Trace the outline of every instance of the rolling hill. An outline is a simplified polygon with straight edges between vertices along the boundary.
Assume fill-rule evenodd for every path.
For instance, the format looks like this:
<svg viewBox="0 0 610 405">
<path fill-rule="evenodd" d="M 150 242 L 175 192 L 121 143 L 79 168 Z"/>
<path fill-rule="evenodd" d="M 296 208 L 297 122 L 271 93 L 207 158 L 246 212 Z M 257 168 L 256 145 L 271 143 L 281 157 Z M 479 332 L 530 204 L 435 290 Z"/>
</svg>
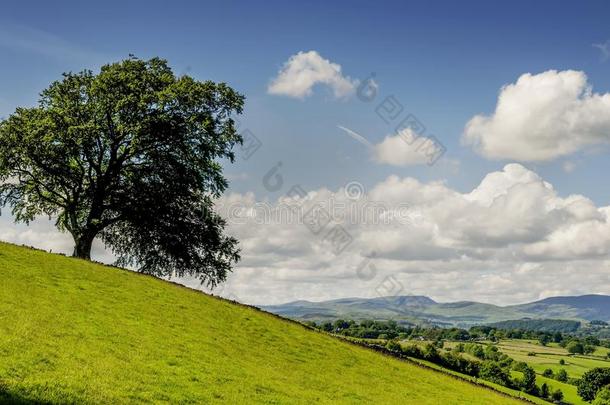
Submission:
<svg viewBox="0 0 610 405">
<path fill-rule="evenodd" d="M 468 301 L 449 303 L 439 303 L 425 296 L 407 296 L 367 298 L 349 298 L 319 302 L 297 301 L 281 305 L 263 306 L 265 310 L 287 317 L 306 320 L 326 320 L 342 318 L 351 319 L 387 319 L 402 320 L 406 322 L 442 325 L 469 326 L 477 324 L 484 324 L 525 318 L 548 319 L 587 320 L 610 320 L 610 296 L 600 295 L 586 295 L 577 297 L 554 297 L 527 304 L 501 307 L 503 306 Z"/>
<path fill-rule="evenodd" d="M 75 259 L 0 243 L 0 402 L 19 403 L 216 403 L 245 404 L 257 403 L 290 404 L 308 403 L 461 404 L 506 404 L 519 402 L 493 391 L 408 362 L 400 361 L 348 343 L 270 314 L 151 277 Z"/>
<path fill-rule="evenodd" d="M 537 317 L 573 319 L 598 320 L 610 321 L 610 296 L 602 295 L 584 295 L 582 296 L 553 297 L 527 304 L 517 306 L 520 310 L 531 314 Z"/>
</svg>

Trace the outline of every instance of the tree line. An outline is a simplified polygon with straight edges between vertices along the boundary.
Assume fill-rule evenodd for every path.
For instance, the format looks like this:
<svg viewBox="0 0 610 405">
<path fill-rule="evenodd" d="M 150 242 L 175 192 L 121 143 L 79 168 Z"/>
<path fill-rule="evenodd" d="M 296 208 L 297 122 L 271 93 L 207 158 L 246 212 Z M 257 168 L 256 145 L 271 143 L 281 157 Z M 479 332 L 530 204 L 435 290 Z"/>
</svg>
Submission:
<svg viewBox="0 0 610 405">
<path fill-rule="evenodd" d="M 393 320 L 386 321 L 374 320 L 363 320 L 359 321 L 339 319 L 333 322 L 325 321 L 318 323 L 311 321 L 305 322 L 308 326 L 336 334 L 358 338 L 373 339 L 418 339 L 432 341 L 444 340 L 459 341 L 488 340 L 493 342 L 503 339 L 526 339 L 535 340 L 544 346 L 550 343 L 556 343 L 565 348 L 572 354 L 590 354 L 594 352 L 596 346 L 602 346 L 610 348 L 610 339 L 601 339 L 595 336 L 580 336 L 567 332 L 551 332 L 539 330 L 517 329 L 505 329 L 487 325 L 474 326 L 467 330 L 460 328 L 421 327 L 408 323 L 399 323 Z"/>
</svg>

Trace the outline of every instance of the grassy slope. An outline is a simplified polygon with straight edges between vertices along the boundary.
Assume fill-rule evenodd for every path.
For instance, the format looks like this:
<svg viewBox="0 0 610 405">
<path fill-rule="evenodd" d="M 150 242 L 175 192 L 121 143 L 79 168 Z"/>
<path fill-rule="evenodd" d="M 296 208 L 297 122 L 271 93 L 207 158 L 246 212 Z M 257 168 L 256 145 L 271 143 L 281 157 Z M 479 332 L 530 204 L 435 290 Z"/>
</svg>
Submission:
<svg viewBox="0 0 610 405">
<path fill-rule="evenodd" d="M 475 403 L 496 404 L 517 402 L 489 390 L 354 346 L 262 313 L 149 277 L 0 243 L 0 400 L 115 403 L 128 401 L 171 402 L 280 403 Z"/>
</svg>

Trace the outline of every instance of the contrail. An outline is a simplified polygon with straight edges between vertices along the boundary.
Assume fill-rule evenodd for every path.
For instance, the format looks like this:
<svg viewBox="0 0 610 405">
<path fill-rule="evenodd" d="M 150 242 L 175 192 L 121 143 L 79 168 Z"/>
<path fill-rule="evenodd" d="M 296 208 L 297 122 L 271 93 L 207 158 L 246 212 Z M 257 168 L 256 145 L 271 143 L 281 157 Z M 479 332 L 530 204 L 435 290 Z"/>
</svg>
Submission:
<svg viewBox="0 0 610 405">
<path fill-rule="evenodd" d="M 352 138 L 369 148 L 374 148 L 374 146 L 365 138 L 354 131 L 340 125 L 338 125 L 338 128 L 344 131 Z"/>
<path fill-rule="evenodd" d="M 610 44 L 610 40 L 609 40 L 604 43 L 598 44 L 594 44 L 591 46 L 598 48 L 601 52 L 601 60 L 604 61 L 608 60 L 610 56 L 610 52 L 609 48 Z"/>
</svg>

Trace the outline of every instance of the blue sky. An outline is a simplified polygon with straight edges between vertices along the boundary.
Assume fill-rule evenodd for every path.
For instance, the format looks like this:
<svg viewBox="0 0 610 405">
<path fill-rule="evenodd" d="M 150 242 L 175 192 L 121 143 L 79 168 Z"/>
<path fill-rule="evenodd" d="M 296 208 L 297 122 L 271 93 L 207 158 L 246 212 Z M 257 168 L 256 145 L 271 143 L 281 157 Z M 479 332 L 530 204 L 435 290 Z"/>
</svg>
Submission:
<svg viewBox="0 0 610 405">
<path fill-rule="evenodd" d="M 461 140 L 466 125 L 476 114 L 493 114 L 502 86 L 513 83 L 526 72 L 535 75 L 550 70 L 584 72 L 594 93 L 610 93 L 610 62 L 594 44 L 603 44 L 610 39 L 608 17 L 610 6 L 607 2 L 515 1 L 502 4 L 481 1 L 381 2 L 172 2 L 122 2 L 104 1 L 85 6 L 82 2 L 14 2 L 4 5 L 0 19 L 0 116 L 7 116 L 18 106 L 35 104 L 37 94 L 64 71 L 87 69 L 97 70 L 101 64 L 119 60 L 131 54 L 144 58 L 155 56 L 165 57 L 179 74 L 226 82 L 248 97 L 242 127 L 251 130 L 264 144 L 256 154 L 225 169 L 232 180 L 231 191 L 242 195 L 252 191 L 258 200 L 277 199 L 285 190 L 267 191 L 261 181 L 270 168 L 282 161 L 281 173 L 287 185 L 299 184 L 309 191 L 324 188 L 335 190 L 354 180 L 369 191 L 392 175 L 424 182 L 440 181 L 455 192 L 470 193 L 488 173 L 501 171 L 507 163 L 517 162 L 554 186 L 559 197 L 582 193 L 598 207 L 610 205 L 610 190 L 604 183 L 610 167 L 605 140 L 544 161 L 511 157 L 489 158 Z M 377 104 L 392 94 L 408 113 L 413 113 L 448 150 L 435 165 L 391 165 L 374 161 L 369 151 L 336 127 L 341 124 L 366 137 L 374 145 L 393 133 L 393 126 L 383 122 L 375 112 Z M 302 99 L 270 94 L 267 88 L 290 57 L 300 52 L 314 51 L 322 58 L 341 66 L 341 73 L 355 84 L 374 74 L 379 96 L 369 104 L 355 97 L 335 98 L 326 85 L 313 86 L 311 95 Z M 265 300 L 244 290 L 240 293 L 254 303 Z M 372 295 L 371 290 L 351 289 L 355 295 Z M 334 296 L 327 287 L 319 298 Z M 440 298 L 460 298 L 439 291 Z M 302 298 L 297 292 L 284 298 Z M 538 296 L 540 291 L 533 291 L 528 298 Z"/>
<path fill-rule="evenodd" d="M 84 6 L 81 2 L 10 3 L 3 7 L 0 30 L 3 62 L 0 66 L 0 112 L 4 117 L 19 105 L 33 104 L 39 91 L 66 70 L 95 69 L 101 64 L 123 58 L 131 53 L 144 58 L 157 55 L 168 59 L 177 72 L 229 83 L 248 97 L 246 123 L 268 147 L 258 160 L 234 169 L 261 172 L 275 160 L 286 161 L 284 166 L 301 184 L 339 186 L 347 177 L 375 181 L 387 175 L 387 169 L 374 167 L 363 173 L 358 145 L 353 145 L 335 128 L 338 122 L 378 140 L 391 131 L 375 115 L 373 106 L 353 100 L 339 104 L 322 93 L 303 101 L 267 96 L 266 85 L 289 56 L 299 51 L 317 50 L 321 55 L 342 66 L 345 73 L 354 78 L 365 78 L 374 71 L 383 95 L 395 94 L 408 111 L 415 113 L 448 148 L 447 156 L 460 159 L 461 172 L 454 175 L 449 171 L 408 169 L 403 172 L 428 178 L 443 177 L 462 190 L 474 186 L 487 171 L 499 167 L 498 162 L 483 162 L 460 144 L 459 139 L 465 123 L 476 113 L 492 111 L 499 88 L 525 72 L 537 73 L 550 69 L 573 69 L 585 71 L 596 92 L 610 90 L 610 63 L 602 63 L 599 50 L 591 44 L 604 42 L 609 37 L 607 17 L 610 6 L 605 2 L 513 2 L 503 5 L 486 2 L 380 2 L 309 2 L 297 5 L 286 2 L 265 2 L 264 6 L 253 2 L 177 2 L 170 8 L 163 2 L 147 2 L 147 6 L 112 1 Z M 610 192 L 595 180 L 602 181 L 606 158 L 587 156 L 569 177 L 557 168 L 557 163 L 535 166 L 563 192 L 585 193 L 599 203 L 608 202 Z M 315 168 L 308 164 L 309 157 L 316 156 Z M 346 154 L 352 161 L 337 161 Z"/>
</svg>

